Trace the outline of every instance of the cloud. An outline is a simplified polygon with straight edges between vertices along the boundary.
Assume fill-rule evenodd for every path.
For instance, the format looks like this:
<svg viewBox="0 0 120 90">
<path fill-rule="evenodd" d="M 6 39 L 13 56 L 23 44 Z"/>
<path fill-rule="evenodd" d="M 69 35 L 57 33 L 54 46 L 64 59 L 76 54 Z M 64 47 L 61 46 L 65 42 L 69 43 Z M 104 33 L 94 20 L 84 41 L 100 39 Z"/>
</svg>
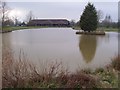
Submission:
<svg viewBox="0 0 120 90">
<path fill-rule="evenodd" d="M 62 2 L 58 3 L 60 2 L 9 2 L 9 6 L 12 8 L 22 8 L 23 10 L 30 11 L 30 9 L 33 13 L 36 19 L 37 18 L 65 18 L 69 20 L 73 19 L 77 21 L 80 19 L 80 15 L 81 15 L 84 9 L 87 4 L 87 2 Z M 104 18 L 107 14 L 111 15 L 113 21 L 118 21 L 118 3 L 116 2 L 94 2 L 94 4 L 97 10 L 102 10 L 102 11 L 104 15 Z"/>
</svg>

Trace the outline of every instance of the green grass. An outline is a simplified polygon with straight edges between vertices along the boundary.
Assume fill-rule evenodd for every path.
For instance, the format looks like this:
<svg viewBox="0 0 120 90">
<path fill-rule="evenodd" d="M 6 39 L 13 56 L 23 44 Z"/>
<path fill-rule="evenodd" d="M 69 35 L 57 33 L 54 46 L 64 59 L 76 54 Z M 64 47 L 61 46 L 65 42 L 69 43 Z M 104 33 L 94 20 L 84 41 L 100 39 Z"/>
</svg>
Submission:
<svg viewBox="0 0 120 90">
<path fill-rule="evenodd" d="M 46 26 L 47 27 L 43 26 L 5 26 L 5 28 L 4 26 L 2 30 L 5 31 L 11 31 L 24 29 L 28 29 L 41 28 L 49 28 Z M 118 32 L 120 30 L 117 28 L 111 28 L 99 27 L 101 28 L 96 29 L 100 31 L 113 32 Z M 74 30 L 81 30 L 80 27 L 76 26 L 72 27 Z"/>
<path fill-rule="evenodd" d="M 46 28 L 48 27 L 36 26 L 5 26 L 5 28 L 4 26 L 2 30 L 5 31 L 11 31 L 23 29 L 27 29 L 40 28 Z"/>
<path fill-rule="evenodd" d="M 101 27 L 96 30 L 102 30 L 108 32 L 118 32 L 120 30 L 117 28 L 110 28 L 112 27 L 109 28 Z"/>
<path fill-rule="evenodd" d="M 4 32 L 8 32 L 18 30 L 25 29 L 29 29 L 42 28 L 52 28 L 54 27 L 42 26 L 4 26 L 6 27 L 2 27 L 2 31 Z M 56 28 L 58 28 L 57 26 Z M 65 26 L 64 28 L 66 28 Z"/>
<path fill-rule="evenodd" d="M 114 28 L 110 27 L 110 28 L 103 27 L 100 27 L 96 29 L 100 31 L 112 32 L 116 32 L 120 31 L 118 28 Z M 73 27 L 71 27 L 75 30 L 81 30 L 81 28 L 77 26 Z"/>
</svg>

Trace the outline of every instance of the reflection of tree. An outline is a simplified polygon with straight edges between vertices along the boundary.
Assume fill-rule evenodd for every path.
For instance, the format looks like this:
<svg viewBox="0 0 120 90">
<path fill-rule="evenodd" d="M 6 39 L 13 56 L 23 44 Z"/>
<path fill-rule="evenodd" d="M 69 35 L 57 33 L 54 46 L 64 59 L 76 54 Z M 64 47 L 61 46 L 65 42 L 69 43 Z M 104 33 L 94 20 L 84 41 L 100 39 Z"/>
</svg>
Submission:
<svg viewBox="0 0 120 90">
<path fill-rule="evenodd" d="M 82 35 L 80 38 L 79 44 L 79 48 L 82 54 L 84 59 L 85 59 L 87 63 L 89 62 L 94 58 L 96 50 L 97 44 L 96 36 L 92 35 L 93 36 L 89 35 Z"/>
</svg>

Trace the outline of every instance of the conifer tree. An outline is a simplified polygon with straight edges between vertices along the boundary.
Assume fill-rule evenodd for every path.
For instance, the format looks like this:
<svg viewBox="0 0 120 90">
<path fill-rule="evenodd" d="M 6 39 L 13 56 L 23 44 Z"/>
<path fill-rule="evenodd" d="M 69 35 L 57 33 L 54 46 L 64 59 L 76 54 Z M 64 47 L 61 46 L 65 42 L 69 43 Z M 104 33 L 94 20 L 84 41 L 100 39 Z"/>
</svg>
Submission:
<svg viewBox="0 0 120 90">
<path fill-rule="evenodd" d="M 89 3 L 88 4 L 85 8 L 83 13 L 80 19 L 80 26 L 82 30 L 90 32 L 91 31 L 95 31 L 97 28 L 98 22 L 98 18 L 96 9 L 93 4 Z"/>
</svg>

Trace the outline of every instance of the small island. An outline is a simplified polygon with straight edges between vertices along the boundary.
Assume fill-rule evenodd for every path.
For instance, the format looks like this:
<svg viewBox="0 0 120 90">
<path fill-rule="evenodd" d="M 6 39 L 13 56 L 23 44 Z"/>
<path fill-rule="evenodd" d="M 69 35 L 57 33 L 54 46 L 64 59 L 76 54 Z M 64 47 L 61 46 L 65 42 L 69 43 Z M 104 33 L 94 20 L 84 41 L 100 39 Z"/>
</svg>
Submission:
<svg viewBox="0 0 120 90">
<path fill-rule="evenodd" d="M 96 31 L 98 26 L 98 18 L 97 11 L 93 4 L 89 3 L 88 4 L 87 6 L 86 6 L 82 15 L 79 22 L 80 28 L 82 29 L 80 32 L 80 30 L 76 32 L 76 34 L 80 34 L 93 35 L 105 35 L 105 32 L 103 31 Z"/>
<path fill-rule="evenodd" d="M 105 35 L 105 32 L 103 31 L 99 31 L 87 32 L 81 31 L 77 31 L 76 34 L 80 34 L 93 35 Z"/>
</svg>

